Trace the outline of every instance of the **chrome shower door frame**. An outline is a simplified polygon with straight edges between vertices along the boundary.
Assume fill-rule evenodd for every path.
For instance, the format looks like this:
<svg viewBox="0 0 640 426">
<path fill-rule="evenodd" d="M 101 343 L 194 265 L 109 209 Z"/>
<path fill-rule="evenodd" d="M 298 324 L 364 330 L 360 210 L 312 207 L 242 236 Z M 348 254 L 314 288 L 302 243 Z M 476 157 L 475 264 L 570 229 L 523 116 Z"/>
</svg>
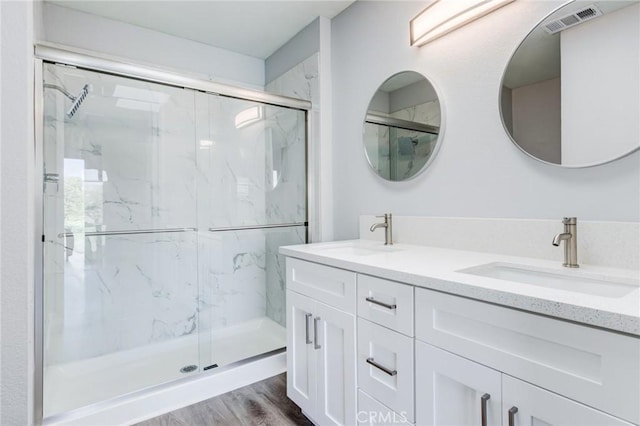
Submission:
<svg viewBox="0 0 640 426">
<path fill-rule="evenodd" d="M 306 217 L 307 243 L 318 238 L 319 221 L 317 203 L 318 192 L 316 186 L 309 177 L 316 173 L 313 153 L 318 141 L 311 141 L 311 115 L 312 103 L 308 101 L 189 77 L 143 65 L 136 64 L 120 58 L 49 43 L 39 43 L 34 48 L 34 111 L 35 177 L 34 248 L 35 252 L 34 307 L 34 347 L 33 404 L 34 424 L 43 425 L 44 379 L 44 202 L 44 92 L 43 68 L 46 63 L 51 63 L 167 85 L 180 88 L 193 90 L 298 110 L 305 112 L 306 160 Z M 175 382 L 170 382 L 157 387 L 173 386 Z M 216 374 L 214 370 L 200 374 Z M 246 361 L 241 361 L 233 364 L 243 365 Z M 177 381 L 192 380 L 186 378 Z M 60 418 L 63 414 L 54 416 Z M 92 405 L 104 404 L 100 402 Z"/>
</svg>

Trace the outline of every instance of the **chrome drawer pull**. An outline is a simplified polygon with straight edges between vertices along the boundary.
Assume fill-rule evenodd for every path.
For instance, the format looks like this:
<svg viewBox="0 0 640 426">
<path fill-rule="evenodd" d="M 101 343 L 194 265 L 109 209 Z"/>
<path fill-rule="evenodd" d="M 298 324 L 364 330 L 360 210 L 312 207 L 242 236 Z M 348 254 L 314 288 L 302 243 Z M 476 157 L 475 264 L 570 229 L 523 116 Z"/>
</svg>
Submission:
<svg viewBox="0 0 640 426">
<path fill-rule="evenodd" d="M 318 324 L 321 319 L 320 317 L 316 317 L 315 319 L 314 317 L 314 349 L 321 349 L 321 345 L 318 342 Z"/>
<path fill-rule="evenodd" d="M 374 358 L 370 357 L 366 359 L 367 363 L 377 368 L 390 376 L 394 376 L 398 374 L 396 370 L 390 370 L 383 366 L 375 362 Z"/>
<path fill-rule="evenodd" d="M 481 396 L 481 426 L 487 426 L 487 402 L 490 398 L 490 394 L 486 393 L 485 394 Z"/>
<path fill-rule="evenodd" d="M 515 426 L 515 415 L 518 411 L 518 408 L 514 406 L 508 410 L 508 425 L 511 426 Z"/>
<path fill-rule="evenodd" d="M 305 343 L 307 344 L 311 344 L 312 342 L 311 338 L 310 337 L 310 320 L 312 316 L 312 314 L 310 313 L 306 313 L 305 316 Z"/>
<path fill-rule="evenodd" d="M 395 310 L 397 306 L 396 304 L 391 305 L 378 301 L 371 297 L 366 297 L 365 301 L 372 303 L 386 308 L 391 310 Z"/>
</svg>

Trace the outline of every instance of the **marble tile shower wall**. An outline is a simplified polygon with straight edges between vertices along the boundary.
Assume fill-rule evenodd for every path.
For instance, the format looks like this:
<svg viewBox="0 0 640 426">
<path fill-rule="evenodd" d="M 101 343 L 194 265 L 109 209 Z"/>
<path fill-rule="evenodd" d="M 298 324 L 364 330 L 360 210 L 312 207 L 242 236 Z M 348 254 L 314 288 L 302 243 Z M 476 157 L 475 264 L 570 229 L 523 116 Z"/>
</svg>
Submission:
<svg viewBox="0 0 640 426">
<path fill-rule="evenodd" d="M 305 221 L 304 113 L 300 112 L 81 70 L 46 65 L 45 80 L 77 94 L 87 82 L 93 89 L 74 118 L 64 116 L 70 102 L 56 89 L 45 90 L 45 173 L 59 176 L 59 181 L 45 184 L 45 324 L 46 364 L 58 364 L 202 333 L 205 340 L 209 331 L 266 315 L 269 306 L 284 306 L 284 300 L 277 302 L 278 292 L 268 295 L 268 288 L 284 288 L 283 269 L 274 244 L 292 244 L 304 241 L 304 233 L 295 228 L 269 231 L 208 232 L 215 228 Z M 165 230 L 171 228 L 195 228 L 189 232 L 96 236 L 84 235 L 94 231 Z M 237 119 L 240 113 L 254 107 L 261 107 L 262 119 L 239 127 Z"/>
<path fill-rule="evenodd" d="M 306 229 L 298 228 L 291 234 L 289 239 L 285 240 L 284 235 L 272 234 L 267 235 L 267 256 L 270 260 L 267 264 L 267 316 L 280 324 L 284 326 L 286 317 L 285 303 L 286 299 L 286 281 L 284 265 L 284 258 L 278 254 L 277 247 L 287 244 L 297 244 L 306 242 Z M 313 106 L 311 124 L 313 137 L 317 137 L 317 130 L 314 121 L 321 104 L 319 86 L 319 56 L 317 52 L 265 86 L 266 90 L 272 93 L 311 101 Z M 302 161 L 284 161 L 288 158 L 305 158 L 305 144 L 300 142 L 303 135 L 293 135 L 289 129 L 296 129 L 283 117 L 276 120 L 278 131 L 273 134 L 280 141 L 275 144 L 280 147 L 281 163 L 289 173 L 284 173 L 280 185 L 293 189 L 290 191 L 296 194 L 298 218 L 306 216 L 306 179 L 291 179 L 291 177 L 305 176 L 306 164 Z M 283 205 L 290 203 L 285 191 L 267 191 L 266 202 L 268 215 L 277 215 Z"/>
<path fill-rule="evenodd" d="M 416 156 L 429 156 L 435 147 L 437 137 L 432 137 L 421 132 L 412 131 L 403 129 L 394 129 L 391 135 L 389 126 L 369 124 L 364 126 L 364 144 L 371 164 L 384 175 L 390 175 L 392 157 L 391 152 L 399 153 L 394 158 L 394 175 L 398 178 L 405 179 L 415 175 L 423 165 L 423 163 L 413 161 Z M 427 124 L 440 127 L 441 113 L 438 99 L 421 104 L 399 110 L 390 114 L 391 117 Z M 390 146 L 396 144 L 401 137 L 416 137 L 420 141 L 415 148 L 413 155 L 400 154 L 400 149 L 396 146 Z"/>
</svg>

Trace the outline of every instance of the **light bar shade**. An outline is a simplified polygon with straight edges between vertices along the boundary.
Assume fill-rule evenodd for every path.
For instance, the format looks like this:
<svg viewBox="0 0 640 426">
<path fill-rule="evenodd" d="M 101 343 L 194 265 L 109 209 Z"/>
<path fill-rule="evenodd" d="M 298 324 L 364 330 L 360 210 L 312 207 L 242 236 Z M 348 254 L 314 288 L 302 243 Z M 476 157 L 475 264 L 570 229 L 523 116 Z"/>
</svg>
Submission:
<svg viewBox="0 0 640 426">
<path fill-rule="evenodd" d="M 461 27 L 510 3 L 516 0 L 434 0 L 430 5 L 410 21 L 410 42 L 411 46 L 419 47 Z"/>
</svg>

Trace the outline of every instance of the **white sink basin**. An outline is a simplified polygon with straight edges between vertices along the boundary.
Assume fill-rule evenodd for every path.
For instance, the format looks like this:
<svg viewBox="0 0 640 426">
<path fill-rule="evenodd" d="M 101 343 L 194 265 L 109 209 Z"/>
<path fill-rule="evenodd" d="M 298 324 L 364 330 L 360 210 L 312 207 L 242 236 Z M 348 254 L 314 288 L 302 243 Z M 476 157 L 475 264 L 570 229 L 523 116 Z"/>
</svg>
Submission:
<svg viewBox="0 0 640 426">
<path fill-rule="evenodd" d="M 456 271 L 462 273 L 533 285 L 546 288 L 550 288 L 603 297 L 620 298 L 638 289 L 640 284 L 637 280 L 622 278 L 609 278 L 577 270 L 557 271 L 514 264 L 500 263 L 492 263 Z"/>
<path fill-rule="evenodd" d="M 357 256 L 366 256 L 400 251 L 404 250 L 402 249 L 391 246 L 379 245 L 381 246 L 365 245 L 354 243 L 347 243 L 338 245 L 334 244 L 328 245 L 325 247 L 315 247 L 324 253 L 334 255 Z"/>
</svg>

